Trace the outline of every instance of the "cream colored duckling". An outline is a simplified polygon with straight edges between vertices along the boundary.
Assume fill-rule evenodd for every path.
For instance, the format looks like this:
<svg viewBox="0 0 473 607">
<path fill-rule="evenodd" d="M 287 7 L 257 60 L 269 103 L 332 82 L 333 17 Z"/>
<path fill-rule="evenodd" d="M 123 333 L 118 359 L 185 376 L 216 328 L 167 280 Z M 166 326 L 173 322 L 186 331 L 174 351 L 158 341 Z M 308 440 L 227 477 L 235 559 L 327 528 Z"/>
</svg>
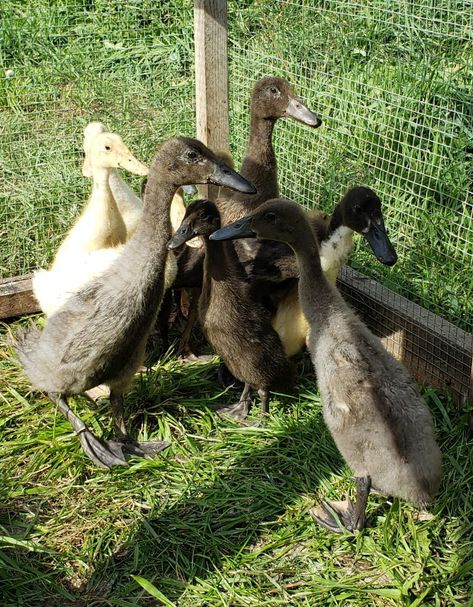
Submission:
<svg viewBox="0 0 473 607">
<path fill-rule="evenodd" d="M 388 353 L 382 344 L 350 309 L 337 290 L 326 277 L 322 268 L 319 250 L 313 231 L 302 208 L 294 202 L 282 199 L 274 199 L 263 204 L 249 216 L 212 234 L 209 239 L 219 239 L 255 237 L 285 242 L 294 250 L 299 268 L 299 297 L 301 306 L 310 328 L 308 347 L 315 370 L 322 400 L 324 418 L 338 448 L 356 477 L 356 500 L 354 506 L 350 501 L 326 503 L 312 511 L 313 518 L 330 531 L 359 530 L 365 526 L 365 510 L 371 486 L 384 494 L 400 497 L 419 506 L 428 505 L 438 490 L 441 479 L 441 454 L 435 440 L 431 415 L 404 367 Z"/>
<path fill-rule="evenodd" d="M 137 228 L 143 212 L 143 203 L 141 198 L 137 196 L 130 186 L 121 176 L 116 168 L 111 168 L 109 174 L 109 185 L 127 231 L 126 239 L 128 239 L 133 235 Z M 94 158 L 91 152 L 93 140 L 99 135 L 108 131 L 102 122 L 95 121 L 89 123 L 84 130 L 84 134 L 83 147 L 85 156 L 82 171 L 83 175 L 87 177 L 93 177 L 94 163 Z M 183 194 L 181 188 L 176 193 L 173 198 L 170 211 L 171 225 L 173 232 L 179 227 L 185 214 L 186 209 Z M 184 186 L 184 191 L 188 188 L 192 193 L 194 189 L 193 186 Z M 188 246 L 197 246 L 192 243 Z"/>
<path fill-rule="evenodd" d="M 86 129 L 86 136 L 84 146 L 86 153 L 83 170 L 84 175 L 92 174 L 93 180 L 92 193 L 85 208 L 59 248 L 50 270 L 37 270 L 33 278 L 33 291 L 43 312 L 49 316 L 59 309 L 76 292 L 89 281 L 103 273 L 121 253 L 123 245 L 132 231 L 136 229 L 135 221 L 139 221 L 142 214 L 142 204 L 131 201 L 135 195 L 116 172 L 116 179 L 110 179 L 111 172 L 120 166 L 140 175 L 146 175 L 148 171 L 147 167 L 135 158 L 118 135 L 104 131 L 102 123 L 91 123 Z M 167 262 L 165 282 L 168 287 L 174 280 L 177 268 L 175 259 L 170 255 Z M 115 196 L 120 200 L 124 216 L 120 212 Z M 110 185 L 111 180 L 114 184 L 115 195 Z M 128 197 L 128 203 L 123 203 Z"/>
<path fill-rule="evenodd" d="M 82 172 L 86 175 L 91 171 L 93 182 L 91 195 L 82 212 L 57 251 L 51 270 L 55 270 L 61 266 L 70 265 L 72 258 L 77 258 L 86 253 L 100 249 L 114 247 L 125 242 L 129 236 L 126 224 L 110 186 L 110 178 L 112 170 L 119 168 L 124 168 L 133 173 L 142 176 L 147 175 L 149 169 L 135 157 L 124 143 L 119 135 L 112 133 L 102 132 L 95 135 L 91 140 L 88 146 Z"/>
</svg>

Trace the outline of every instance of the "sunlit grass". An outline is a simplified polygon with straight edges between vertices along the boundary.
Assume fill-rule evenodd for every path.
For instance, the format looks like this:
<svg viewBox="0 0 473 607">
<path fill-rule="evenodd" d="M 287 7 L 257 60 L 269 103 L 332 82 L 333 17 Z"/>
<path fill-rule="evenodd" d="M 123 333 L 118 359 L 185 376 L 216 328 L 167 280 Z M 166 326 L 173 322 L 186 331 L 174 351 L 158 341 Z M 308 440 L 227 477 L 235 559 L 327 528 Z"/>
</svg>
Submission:
<svg viewBox="0 0 473 607">
<path fill-rule="evenodd" d="M 183 365 L 170 356 L 153 365 L 149 373 L 139 376 L 127 400 L 127 414 L 135 436 L 169 439 L 171 447 L 155 460 L 134 460 L 129 467 L 106 472 L 93 466 L 80 449 L 79 442 L 66 422 L 45 397 L 33 391 L 14 363 L 3 334 L 0 365 L 1 399 L 0 448 L 0 526 L 0 574 L 3 606 L 72 605 L 132 607 L 156 604 L 133 576 L 138 576 L 156 587 L 175 606 L 264 605 L 393 605 L 464 605 L 471 592 L 473 536 L 471 521 L 472 439 L 467 423 L 467 411 L 456 408 L 448 399 L 429 390 L 423 394 L 432 411 L 444 457 L 445 476 L 442 489 L 428 517 L 404 503 L 372 494 L 368 505 L 369 528 L 357 535 L 331 535 L 315 525 L 307 511 L 324 496 L 337 500 L 354 491 L 349 471 L 342 461 L 323 422 L 315 380 L 308 364 L 294 395 L 274 398 L 269 421 L 263 426 L 243 427 L 217 418 L 212 408 L 237 398 L 235 391 L 222 392 L 216 383 L 217 361 L 200 365 Z M 97 434 L 107 436 L 112 428 L 107 398 L 92 406 L 84 397 L 72 400 L 75 408 Z M 255 407 L 252 421 L 260 419 Z"/>
</svg>

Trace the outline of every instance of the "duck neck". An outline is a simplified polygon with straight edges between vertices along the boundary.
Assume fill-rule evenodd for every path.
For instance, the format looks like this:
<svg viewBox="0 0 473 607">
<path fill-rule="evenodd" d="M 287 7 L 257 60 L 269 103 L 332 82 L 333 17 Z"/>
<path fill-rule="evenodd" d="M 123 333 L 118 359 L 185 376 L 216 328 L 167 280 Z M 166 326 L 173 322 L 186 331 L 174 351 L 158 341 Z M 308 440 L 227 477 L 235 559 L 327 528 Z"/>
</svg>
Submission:
<svg viewBox="0 0 473 607">
<path fill-rule="evenodd" d="M 273 131 L 275 124 L 275 119 L 271 119 L 263 118 L 252 115 L 251 119 L 250 134 L 246 152 L 240 172 L 247 179 L 254 184 L 257 189 L 257 193 L 249 199 L 249 207 L 254 208 L 260 203 L 271 198 L 277 197 L 279 193 L 277 178 L 277 162 L 273 147 L 272 140 Z"/>
<path fill-rule="evenodd" d="M 118 213 L 118 209 L 109 184 L 109 181 L 111 169 L 102 167 L 93 167 L 93 181 L 91 199 L 95 211 L 102 212 L 109 208 L 114 208 Z"/>
<path fill-rule="evenodd" d="M 167 251 L 166 244 L 171 235 L 170 209 L 173 198 L 178 186 L 171 183 L 158 168 L 149 174 L 143 206 L 143 217 L 138 229 L 138 238 L 149 247 L 147 251 Z"/>
<path fill-rule="evenodd" d="M 343 218 L 341 210 L 339 206 L 337 205 L 334 210 L 331 217 L 327 233 L 327 239 L 343 226 Z"/>
<path fill-rule="evenodd" d="M 298 239 L 298 243 L 294 247 L 299 268 L 299 297 L 302 309 L 311 327 L 318 331 L 328 319 L 332 312 L 332 307 L 336 304 L 337 296 L 336 290 L 327 280 L 324 274 L 321 264 L 320 256 L 317 244 L 313 234 L 308 233 Z"/>
<path fill-rule="evenodd" d="M 225 195 L 217 202 L 224 224 L 231 222 L 244 216 L 268 199 L 277 197 L 279 192 L 277 180 L 277 162 L 272 143 L 272 136 L 275 123 L 275 119 L 265 119 L 252 114 L 249 140 L 240 171 L 241 175 L 256 187 L 257 193 L 251 196 L 242 193 L 226 191 Z"/>
<path fill-rule="evenodd" d="M 165 245 L 171 236 L 170 207 L 177 186 L 169 182 L 165 174 L 160 171 L 158 163 L 154 169 L 150 171 L 146 188 L 142 217 L 136 232 L 128 242 L 129 254 L 125 258 L 131 264 L 130 281 L 135 278 L 143 284 L 143 292 L 146 292 L 147 288 L 153 290 L 163 287 L 165 267 L 168 251 Z"/>
<path fill-rule="evenodd" d="M 205 277 L 217 282 L 225 280 L 232 275 L 236 275 L 239 263 L 234 248 L 233 242 L 229 241 L 224 241 L 210 240 L 205 236 Z"/>
</svg>

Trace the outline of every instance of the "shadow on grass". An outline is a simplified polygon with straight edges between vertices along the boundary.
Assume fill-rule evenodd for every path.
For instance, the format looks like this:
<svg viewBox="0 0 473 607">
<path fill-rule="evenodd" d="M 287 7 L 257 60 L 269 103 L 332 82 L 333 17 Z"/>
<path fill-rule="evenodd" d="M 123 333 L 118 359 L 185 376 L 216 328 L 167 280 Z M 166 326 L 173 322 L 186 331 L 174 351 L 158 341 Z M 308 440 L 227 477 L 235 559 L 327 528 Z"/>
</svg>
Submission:
<svg viewBox="0 0 473 607">
<path fill-rule="evenodd" d="M 318 416 L 303 425 L 294 424 L 288 431 L 272 437 L 270 444 L 262 449 L 250 450 L 246 436 L 246 453 L 234 462 L 227 472 L 199 485 L 191 484 L 190 491 L 176 503 L 160 512 L 151 512 L 129 542 L 111 559 L 95 571 L 89 580 L 82 596 L 90 604 L 99 596 L 104 597 L 104 587 L 116 586 L 107 597 L 112 605 L 122 594 L 123 584 L 129 584 L 131 574 L 138 574 L 154 582 L 171 600 L 176 601 L 189 583 L 197 578 L 204 579 L 223 566 L 226 558 L 255 547 L 265 533 L 278 525 L 277 518 L 305 493 L 312 493 L 330 470 L 326 464 L 321 466 L 321 448 L 322 418 Z M 241 432 L 265 432 L 260 429 L 248 429 Z M 136 586 L 133 597 L 140 593 Z"/>
</svg>

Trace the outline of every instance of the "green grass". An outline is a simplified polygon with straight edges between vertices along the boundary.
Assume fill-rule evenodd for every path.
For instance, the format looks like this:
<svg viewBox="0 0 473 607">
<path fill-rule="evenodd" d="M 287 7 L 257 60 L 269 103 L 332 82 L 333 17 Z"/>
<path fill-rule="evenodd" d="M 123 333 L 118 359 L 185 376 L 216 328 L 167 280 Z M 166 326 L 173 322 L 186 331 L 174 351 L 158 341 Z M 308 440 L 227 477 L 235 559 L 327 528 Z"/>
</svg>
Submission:
<svg viewBox="0 0 473 607">
<path fill-rule="evenodd" d="M 151 366 L 150 372 L 139 376 L 127 400 L 129 420 L 135 436 L 166 438 L 172 446 L 156 460 L 134 460 L 128 468 L 105 472 L 93 466 L 81 451 L 69 425 L 43 395 L 33 392 L 13 362 L 5 334 L 16 330 L 18 322 L 2 332 L 0 347 L 1 418 L 0 429 L 0 582 L 2 607 L 58 606 L 63 607 L 136 607 L 166 604 L 182 607 L 259 606 L 425 606 L 448 607 L 466 605 L 472 590 L 473 555 L 472 498 L 473 464 L 472 436 L 467 427 L 468 409 L 457 409 L 447 398 L 427 389 L 423 394 L 434 415 L 438 438 L 444 455 L 444 482 L 429 516 L 421 515 L 407 504 L 372 494 L 368 505 L 369 528 L 356 535 L 331 535 L 314 524 L 307 511 L 324 496 L 337 500 L 354 491 L 349 472 L 340 457 L 323 422 L 315 380 L 307 361 L 295 395 L 275 398 L 267 425 L 260 427 L 243 427 L 218 419 L 211 407 L 236 399 L 235 392 L 220 393 L 216 381 L 217 362 L 200 365 L 182 365 L 170 356 Z M 84 398 L 74 398 L 73 405 L 97 434 L 107 436 L 110 430 L 110 415 L 106 398 L 93 407 Z"/>
<path fill-rule="evenodd" d="M 247 138 L 249 93 L 256 77 L 273 73 L 289 77 L 297 90 L 323 118 L 324 126 L 316 132 L 282 120 L 275 137 L 283 193 L 306 205 L 331 209 L 348 187 L 361 182 L 374 188 L 381 196 L 390 233 L 399 253 L 399 263 L 391 270 L 376 264 L 364 245 L 359 247 L 352 264 L 396 291 L 469 331 L 473 330 L 473 240 L 471 184 L 471 101 L 473 74 L 473 30 L 469 0 L 372 1 L 325 0 L 321 3 L 248 0 L 229 4 L 231 144 L 238 164 Z M 0 70 L 14 70 L 11 78 L 0 76 L 0 275 L 21 274 L 47 264 L 88 194 L 91 182 L 80 175 L 82 129 L 89 120 L 98 119 L 120 132 L 137 156 L 148 162 L 161 141 L 177 133 L 191 134 L 195 131 L 192 2 L 185 0 L 125 2 L 118 0 L 3 1 L 0 8 Z"/>
</svg>

